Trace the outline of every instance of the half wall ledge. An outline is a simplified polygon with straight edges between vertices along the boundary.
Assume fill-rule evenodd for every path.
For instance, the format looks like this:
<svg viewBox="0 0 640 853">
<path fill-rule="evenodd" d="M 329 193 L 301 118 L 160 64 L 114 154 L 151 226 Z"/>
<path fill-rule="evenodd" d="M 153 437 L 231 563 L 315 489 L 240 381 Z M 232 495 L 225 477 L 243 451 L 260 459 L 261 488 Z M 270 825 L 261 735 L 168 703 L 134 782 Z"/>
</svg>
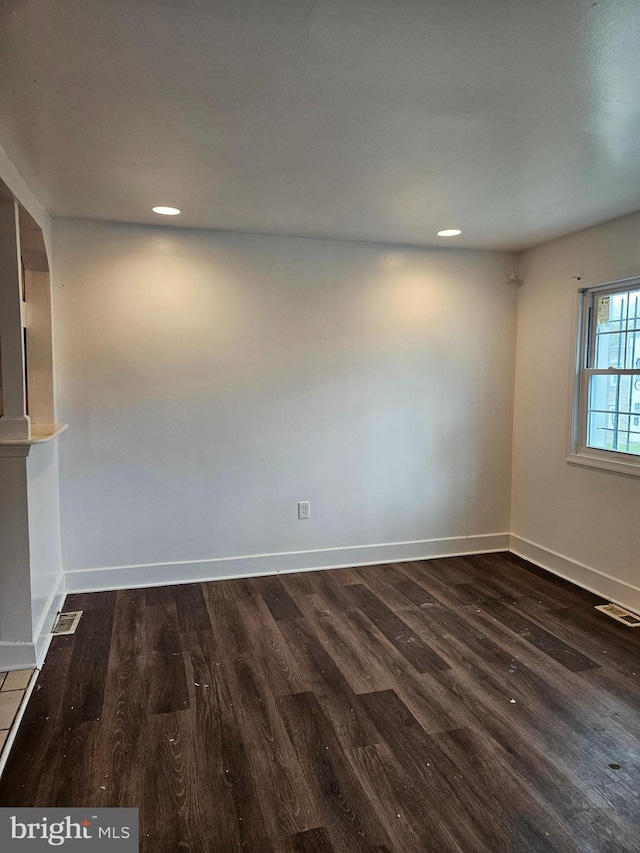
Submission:
<svg viewBox="0 0 640 853">
<path fill-rule="evenodd" d="M 0 456 L 22 455 L 27 456 L 31 445 L 45 443 L 52 440 L 68 428 L 68 424 L 64 423 L 62 424 L 40 425 L 33 425 L 31 428 L 31 434 L 29 438 L 9 439 L 0 439 Z M 16 453 L 17 448 L 24 449 L 24 452 Z"/>
</svg>

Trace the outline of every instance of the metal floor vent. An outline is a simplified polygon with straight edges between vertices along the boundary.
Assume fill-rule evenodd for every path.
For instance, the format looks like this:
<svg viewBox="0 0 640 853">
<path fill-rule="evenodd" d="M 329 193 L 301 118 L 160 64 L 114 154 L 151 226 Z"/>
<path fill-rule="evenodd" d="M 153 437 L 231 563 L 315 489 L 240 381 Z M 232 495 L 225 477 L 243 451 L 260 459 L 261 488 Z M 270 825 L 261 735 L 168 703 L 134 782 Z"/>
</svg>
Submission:
<svg viewBox="0 0 640 853">
<path fill-rule="evenodd" d="M 58 636 L 59 635 L 69 635 L 75 633 L 79 622 L 83 614 L 83 611 L 77 611 L 73 612 L 68 612 L 59 614 L 51 634 Z"/>
<path fill-rule="evenodd" d="M 595 609 L 604 613 L 614 619 L 624 624 L 628 627 L 640 627 L 640 616 L 637 615 L 615 604 L 609 604 L 596 606 Z"/>
</svg>

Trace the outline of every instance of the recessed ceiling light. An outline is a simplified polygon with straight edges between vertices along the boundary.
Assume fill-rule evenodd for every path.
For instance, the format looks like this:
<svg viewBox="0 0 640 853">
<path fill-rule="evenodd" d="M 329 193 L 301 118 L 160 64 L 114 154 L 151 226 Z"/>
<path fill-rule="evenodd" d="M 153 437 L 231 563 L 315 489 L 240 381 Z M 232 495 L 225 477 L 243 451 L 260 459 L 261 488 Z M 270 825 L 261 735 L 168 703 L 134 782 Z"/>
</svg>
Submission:
<svg viewBox="0 0 640 853">
<path fill-rule="evenodd" d="M 152 208 L 153 212 L 163 215 L 167 215 L 171 216 L 180 214 L 181 210 L 173 207 L 163 206 L 157 206 Z"/>
<path fill-rule="evenodd" d="M 452 237 L 460 235 L 463 232 L 459 229 L 444 229 L 437 232 L 437 236 L 444 237 Z"/>
</svg>

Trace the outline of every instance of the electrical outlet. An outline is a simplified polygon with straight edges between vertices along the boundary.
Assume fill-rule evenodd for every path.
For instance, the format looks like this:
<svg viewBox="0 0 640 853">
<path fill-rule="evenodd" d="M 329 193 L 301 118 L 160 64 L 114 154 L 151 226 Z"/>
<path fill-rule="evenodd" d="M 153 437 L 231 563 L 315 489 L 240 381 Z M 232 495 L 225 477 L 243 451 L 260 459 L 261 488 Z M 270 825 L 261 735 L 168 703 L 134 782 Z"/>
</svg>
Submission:
<svg viewBox="0 0 640 853">
<path fill-rule="evenodd" d="M 298 504 L 298 520 L 306 520 L 310 519 L 310 501 L 299 501 Z"/>
</svg>

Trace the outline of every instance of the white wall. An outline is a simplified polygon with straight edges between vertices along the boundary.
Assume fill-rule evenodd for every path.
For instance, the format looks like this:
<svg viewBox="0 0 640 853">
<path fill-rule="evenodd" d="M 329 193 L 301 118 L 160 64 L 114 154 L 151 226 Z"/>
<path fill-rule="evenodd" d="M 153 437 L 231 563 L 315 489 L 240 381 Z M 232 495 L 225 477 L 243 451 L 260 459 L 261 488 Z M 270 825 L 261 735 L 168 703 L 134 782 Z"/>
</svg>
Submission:
<svg viewBox="0 0 640 853">
<path fill-rule="evenodd" d="M 640 213 L 560 239 L 526 252 L 519 267 L 525 283 L 519 291 L 512 506 L 512 548 L 522 555 L 630 607 L 640 611 L 640 478 L 568 464 L 565 460 L 569 450 L 569 425 L 573 367 L 575 363 L 575 323 L 578 288 L 636 275 L 640 273 Z M 579 283 L 570 276 L 581 276 Z"/>
<path fill-rule="evenodd" d="M 515 332 L 515 292 L 503 283 L 514 259 L 497 253 L 430 249 L 403 249 L 363 244 L 58 220 L 54 221 L 56 327 L 59 359 L 59 418 L 72 426 L 60 439 L 63 562 L 69 588 L 78 589 L 379 560 L 506 546 L 509 527 L 511 430 Z M 311 521 L 297 521 L 296 501 L 311 500 Z M 224 560 L 252 555 L 308 551 L 290 557 Z M 419 542 L 375 550 L 367 545 Z"/>
</svg>

